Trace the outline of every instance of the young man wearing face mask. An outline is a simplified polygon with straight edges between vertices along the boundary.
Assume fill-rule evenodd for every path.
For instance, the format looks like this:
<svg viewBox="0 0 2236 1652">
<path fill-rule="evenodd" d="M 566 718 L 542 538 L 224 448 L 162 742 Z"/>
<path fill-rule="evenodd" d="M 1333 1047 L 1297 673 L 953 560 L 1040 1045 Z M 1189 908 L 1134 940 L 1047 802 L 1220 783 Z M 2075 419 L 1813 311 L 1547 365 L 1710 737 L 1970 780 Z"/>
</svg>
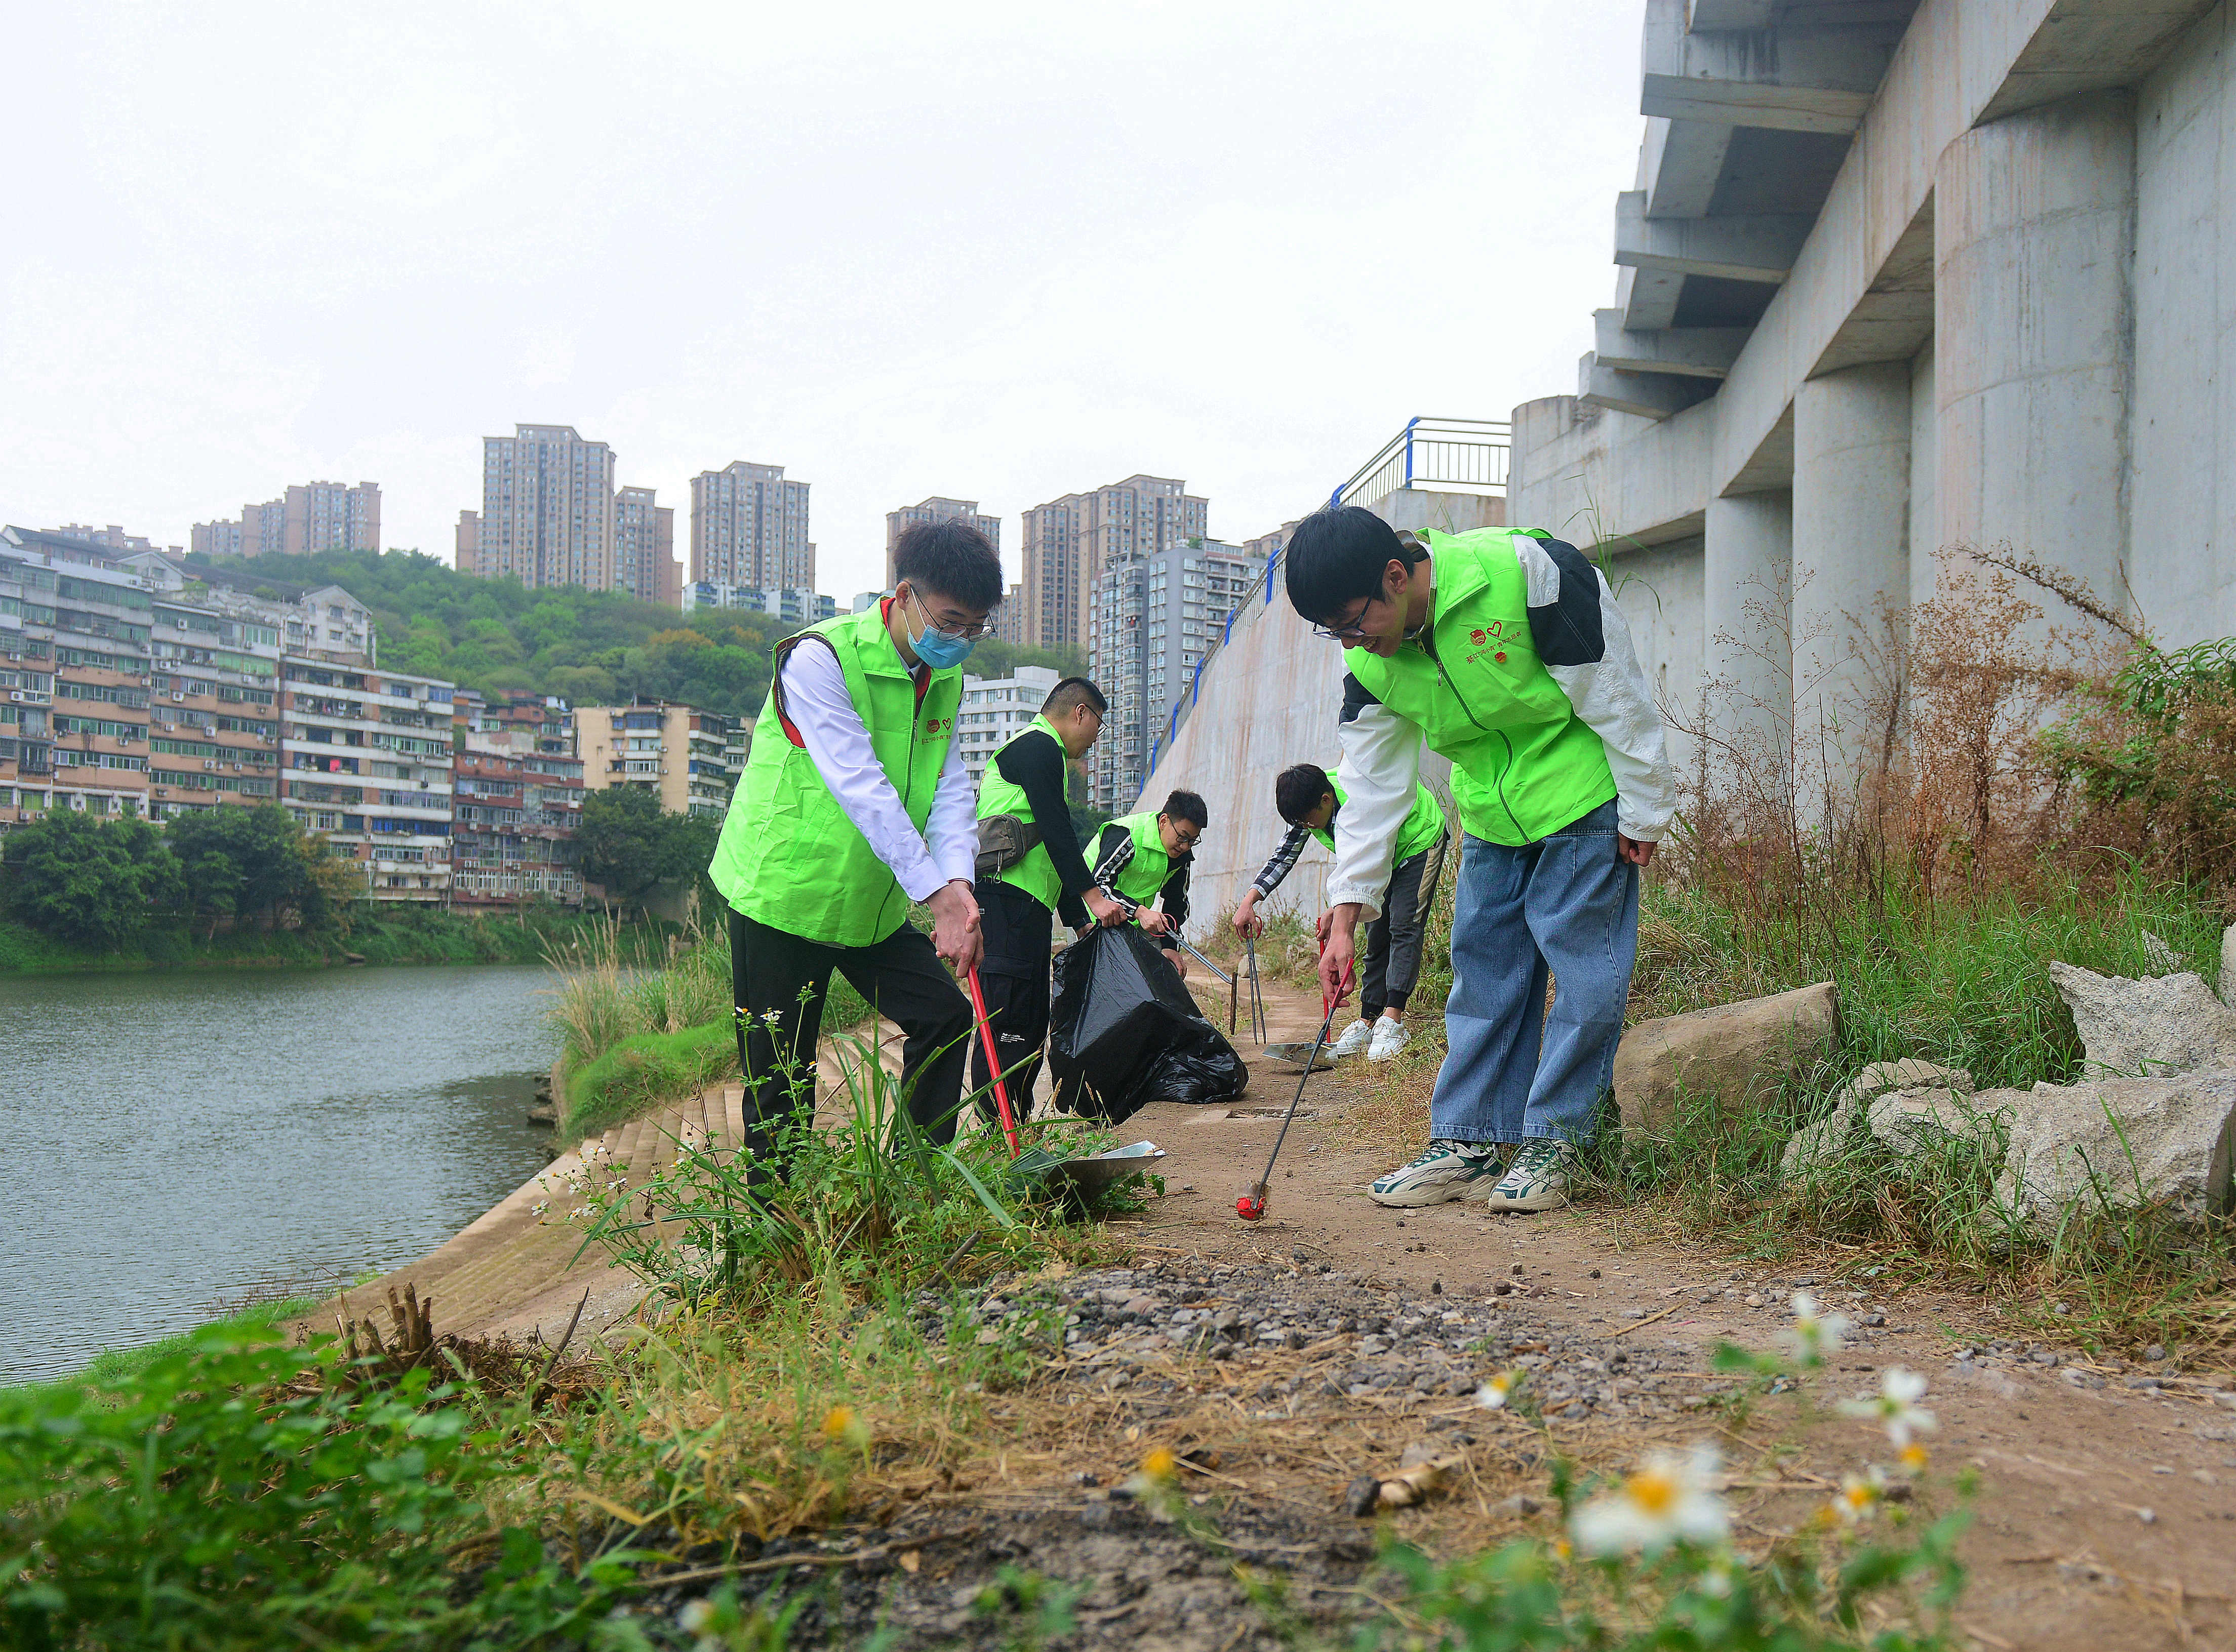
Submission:
<svg viewBox="0 0 2236 1652">
<path fill-rule="evenodd" d="M 938 1142 L 952 1138 L 973 1015 L 947 966 L 965 973 L 982 955 L 981 915 L 971 889 L 976 858 L 975 800 L 954 731 L 962 665 L 1003 591 L 999 557 L 984 536 L 961 522 L 914 525 L 895 544 L 896 592 L 872 609 L 823 622 L 777 645 L 773 680 L 709 872 L 729 906 L 737 1030 L 745 1086 L 745 1146 L 778 1175 L 778 1140 L 795 1103 L 812 1108 L 812 1072 L 824 997 L 834 970 L 904 1033 L 902 1078 L 911 1117 Z M 934 922 L 930 937 L 906 922 L 911 902 L 926 903 Z"/>
<path fill-rule="evenodd" d="M 1108 704 L 1099 688 L 1083 677 L 1065 678 L 1049 694 L 1038 715 L 996 754 L 981 782 L 977 812 L 980 821 L 1013 820 L 1030 845 L 1014 866 L 980 874 L 975 887 L 986 941 L 981 980 L 1009 1100 L 1021 1113 L 1029 1110 L 1049 1023 L 1052 927 L 1058 914 L 1075 931 L 1095 923 L 1114 926 L 1128 920 L 1128 911 L 1098 887 L 1086 865 L 1066 798 L 1067 764 L 1083 757 L 1101 732 Z M 973 1088 L 985 1091 L 993 1080 L 982 1041 L 973 1041 Z M 990 1092 L 981 1099 L 982 1110 L 993 1112 Z"/>
</svg>

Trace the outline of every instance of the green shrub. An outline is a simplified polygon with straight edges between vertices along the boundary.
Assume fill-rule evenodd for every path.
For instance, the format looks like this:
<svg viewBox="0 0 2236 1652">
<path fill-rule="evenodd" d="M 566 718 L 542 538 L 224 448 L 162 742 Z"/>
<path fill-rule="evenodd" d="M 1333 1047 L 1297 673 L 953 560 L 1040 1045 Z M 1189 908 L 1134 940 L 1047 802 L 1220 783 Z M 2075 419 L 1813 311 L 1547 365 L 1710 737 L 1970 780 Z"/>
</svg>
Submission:
<svg viewBox="0 0 2236 1652">
<path fill-rule="evenodd" d="M 201 1332 L 123 1380 L 0 1392 L 0 1640 L 29 1652 L 73 1648 L 245 1652 L 278 1646 L 514 1645 L 591 1627 L 626 1571 L 611 1556 L 575 1576 L 547 1562 L 533 1533 L 508 1530 L 478 1594 L 454 1602 L 453 1548 L 491 1536 L 478 1498 L 492 1481 L 523 1471 L 423 1368 L 387 1393 L 362 1394 L 335 1382 L 336 1353 L 285 1349 L 222 1326 Z"/>
<path fill-rule="evenodd" d="M 560 1128 L 561 1139 L 572 1141 L 599 1134 L 659 1102 L 693 1095 L 707 1085 L 737 1075 L 735 1031 L 728 1018 L 674 1033 L 641 1033 L 622 1039 L 587 1065 L 565 1075 L 566 1101 Z"/>
</svg>

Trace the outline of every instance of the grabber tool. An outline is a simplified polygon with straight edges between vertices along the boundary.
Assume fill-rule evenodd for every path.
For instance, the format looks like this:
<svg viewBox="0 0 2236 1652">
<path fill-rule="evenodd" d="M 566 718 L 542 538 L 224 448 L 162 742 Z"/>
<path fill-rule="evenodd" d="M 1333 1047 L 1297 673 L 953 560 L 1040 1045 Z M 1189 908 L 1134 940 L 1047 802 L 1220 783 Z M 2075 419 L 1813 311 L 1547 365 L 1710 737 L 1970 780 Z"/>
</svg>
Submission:
<svg viewBox="0 0 2236 1652">
<path fill-rule="evenodd" d="M 1335 994 L 1325 1001 L 1325 1011 L 1322 1026 L 1305 1064 L 1297 1091 L 1289 1106 L 1261 1179 L 1236 1200 L 1237 1214 L 1243 1220 L 1254 1222 L 1263 1218 L 1270 1194 L 1270 1184 L 1273 1170 L 1321 1050 L 1328 1037 L 1335 1013 L 1351 988 L 1351 966 L 1347 964 Z"/>
<path fill-rule="evenodd" d="M 1222 984 L 1232 984 L 1232 977 L 1192 944 L 1186 941 L 1174 928 L 1167 931 L 1167 938 L 1201 964 Z"/>
<path fill-rule="evenodd" d="M 1253 1028 L 1253 1039 L 1263 1047 L 1268 1043 L 1268 1028 L 1260 987 L 1254 944 L 1254 937 L 1246 937 L 1248 967 L 1248 984 Z"/>
<path fill-rule="evenodd" d="M 974 964 L 969 971 L 968 979 L 972 1004 L 993 1083 L 997 1110 L 1013 1161 L 1020 1155 L 1020 1142 L 977 970 Z"/>
</svg>

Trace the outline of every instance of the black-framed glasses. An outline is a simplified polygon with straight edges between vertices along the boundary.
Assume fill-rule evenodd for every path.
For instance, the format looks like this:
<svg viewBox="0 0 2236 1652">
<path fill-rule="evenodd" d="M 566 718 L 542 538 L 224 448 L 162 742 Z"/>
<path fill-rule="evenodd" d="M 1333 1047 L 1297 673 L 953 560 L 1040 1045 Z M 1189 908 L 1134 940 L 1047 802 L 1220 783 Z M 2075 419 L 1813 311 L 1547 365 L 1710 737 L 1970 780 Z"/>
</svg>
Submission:
<svg viewBox="0 0 2236 1652">
<path fill-rule="evenodd" d="M 944 622 L 931 613 L 913 588 L 910 596 L 928 628 L 958 640 L 970 641 L 980 640 L 992 634 L 996 627 L 996 615 L 991 610 L 983 621 L 957 625 Z"/>
<path fill-rule="evenodd" d="M 1376 602 L 1382 599 L 1370 596 L 1352 622 L 1341 626 L 1314 625 L 1311 627 L 1312 635 L 1321 639 L 1348 642 L 1365 640 L 1370 634 L 1364 628 L 1364 622 Z"/>
</svg>

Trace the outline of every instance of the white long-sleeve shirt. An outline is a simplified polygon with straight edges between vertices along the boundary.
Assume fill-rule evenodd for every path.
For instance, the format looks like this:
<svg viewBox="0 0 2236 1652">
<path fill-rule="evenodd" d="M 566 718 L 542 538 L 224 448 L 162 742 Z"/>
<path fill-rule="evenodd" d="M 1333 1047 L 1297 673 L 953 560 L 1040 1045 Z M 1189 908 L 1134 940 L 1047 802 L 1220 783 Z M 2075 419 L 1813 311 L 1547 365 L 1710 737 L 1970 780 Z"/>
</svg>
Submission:
<svg viewBox="0 0 2236 1652">
<path fill-rule="evenodd" d="M 1676 810 L 1676 783 L 1660 718 L 1622 615 L 1604 578 L 1573 546 L 1516 534 L 1511 541 L 1528 582 L 1527 612 L 1540 657 L 1582 721 L 1600 734 L 1617 791 L 1618 831 L 1636 841 L 1660 841 Z M 1330 905 L 1356 902 L 1369 917 L 1378 914 L 1391 872 L 1398 832 L 1415 799 L 1424 736 L 1418 726 L 1377 701 L 1348 675 L 1340 728 L 1340 775 L 1348 798 L 1336 821 L 1336 865 L 1325 893 Z"/>
<path fill-rule="evenodd" d="M 784 707 L 821 780 L 912 901 L 924 901 L 950 880 L 972 881 L 977 858 L 976 800 L 958 740 L 950 739 L 924 834 L 918 833 L 876 756 L 860 713 L 853 704 L 835 654 L 828 646 L 803 645 L 787 650 L 780 672 Z"/>
</svg>

